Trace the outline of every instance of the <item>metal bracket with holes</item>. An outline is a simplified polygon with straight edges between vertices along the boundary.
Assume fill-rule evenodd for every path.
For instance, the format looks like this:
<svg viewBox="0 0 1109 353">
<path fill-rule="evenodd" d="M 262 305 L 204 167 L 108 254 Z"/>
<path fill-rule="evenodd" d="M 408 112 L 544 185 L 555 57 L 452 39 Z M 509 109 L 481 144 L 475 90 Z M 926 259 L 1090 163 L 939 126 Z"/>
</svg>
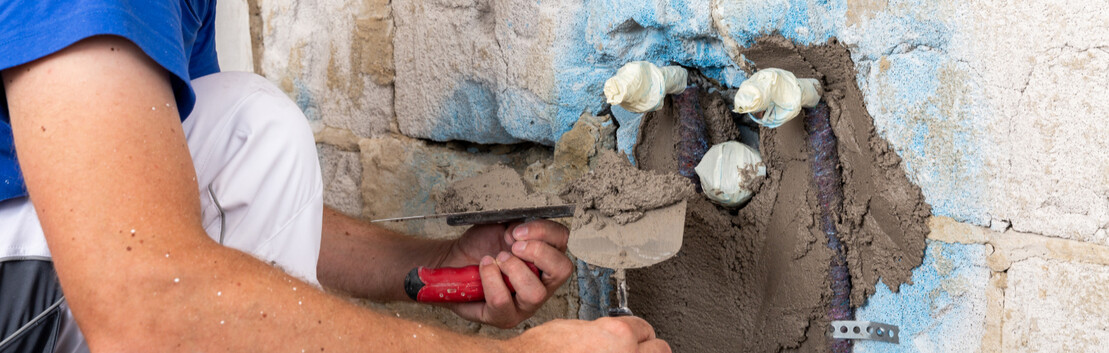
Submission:
<svg viewBox="0 0 1109 353">
<path fill-rule="evenodd" d="M 841 339 L 866 340 L 872 340 L 899 344 L 900 331 L 897 326 L 874 322 L 866 321 L 854 321 L 843 320 L 839 321 L 832 321 L 831 324 L 830 334 L 832 338 Z"/>
</svg>

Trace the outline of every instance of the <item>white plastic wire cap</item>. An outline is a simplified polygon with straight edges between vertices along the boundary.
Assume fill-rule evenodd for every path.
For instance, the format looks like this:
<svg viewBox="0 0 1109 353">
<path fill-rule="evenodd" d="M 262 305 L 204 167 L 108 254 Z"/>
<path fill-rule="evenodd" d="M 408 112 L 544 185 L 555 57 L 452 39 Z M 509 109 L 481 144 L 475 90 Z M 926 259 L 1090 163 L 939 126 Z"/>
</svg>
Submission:
<svg viewBox="0 0 1109 353">
<path fill-rule="evenodd" d="M 758 177 L 766 177 L 766 168 L 758 151 L 734 140 L 711 146 L 695 169 L 705 195 L 713 201 L 726 206 L 736 206 L 750 199 L 753 195 L 752 182 Z"/>
</svg>

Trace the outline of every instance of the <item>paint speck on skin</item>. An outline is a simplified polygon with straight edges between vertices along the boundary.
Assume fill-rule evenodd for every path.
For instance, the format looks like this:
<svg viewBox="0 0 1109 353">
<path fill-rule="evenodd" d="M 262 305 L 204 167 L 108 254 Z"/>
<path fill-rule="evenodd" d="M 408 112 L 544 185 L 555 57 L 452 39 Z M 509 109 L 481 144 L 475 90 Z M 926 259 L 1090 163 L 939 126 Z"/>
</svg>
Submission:
<svg viewBox="0 0 1109 353">
<path fill-rule="evenodd" d="M 220 322 L 221 326 L 222 325 L 226 322 L 222 320 Z"/>
<path fill-rule="evenodd" d="M 180 281 L 180 279 L 178 278 L 174 278 L 174 283 L 179 283 Z"/>
<path fill-rule="evenodd" d="M 302 301 L 298 301 L 298 305 L 302 305 Z"/>
<path fill-rule="evenodd" d="M 165 255 L 166 258 L 169 258 L 170 256 L 169 252 L 168 254 L 167 252 Z"/>
<path fill-rule="evenodd" d="M 152 107 L 152 111 L 156 111 L 156 107 Z"/>
<path fill-rule="evenodd" d="M 217 294 L 217 296 L 222 296 L 222 292 L 220 291 L 218 291 Z"/>
<path fill-rule="evenodd" d="M 297 287 L 293 287 L 292 290 L 295 291 L 297 290 Z"/>
<path fill-rule="evenodd" d="M 135 229 L 131 229 L 130 233 L 133 234 L 137 233 L 136 232 L 136 231 Z"/>
<path fill-rule="evenodd" d="M 416 338 L 417 338 L 417 335 L 416 334 L 412 334 L 414 335 L 411 337 Z"/>
</svg>

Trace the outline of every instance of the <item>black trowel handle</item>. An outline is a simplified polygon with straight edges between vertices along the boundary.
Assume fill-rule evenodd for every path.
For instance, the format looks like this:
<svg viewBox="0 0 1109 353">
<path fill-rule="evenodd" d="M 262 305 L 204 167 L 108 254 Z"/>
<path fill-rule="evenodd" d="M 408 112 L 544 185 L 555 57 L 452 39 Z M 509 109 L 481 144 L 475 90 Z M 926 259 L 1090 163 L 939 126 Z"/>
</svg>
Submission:
<svg viewBox="0 0 1109 353">
<path fill-rule="evenodd" d="M 607 314 L 610 317 L 615 317 L 634 316 L 630 309 L 625 307 L 619 307 L 615 308 L 610 308 Z"/>
</svg>

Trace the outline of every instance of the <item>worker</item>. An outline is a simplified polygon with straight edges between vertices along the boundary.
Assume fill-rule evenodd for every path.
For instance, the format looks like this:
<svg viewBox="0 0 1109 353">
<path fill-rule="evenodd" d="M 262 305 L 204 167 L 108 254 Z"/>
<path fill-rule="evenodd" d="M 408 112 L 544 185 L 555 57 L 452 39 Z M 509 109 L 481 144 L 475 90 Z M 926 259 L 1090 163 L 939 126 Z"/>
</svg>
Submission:
<svg viewBox="0 0 1109 353">
<path fill-rule="evenodd" d="M 11 0 L 0 3 L 0 71 L 0 347 L 1 352 L 299 351 L 304 352 L 380 351 L 405 352 L 669 352 L 646 321 L 631 316 L 590 321 L 558 320 L 534 327 L 514 338 L 503 340 L 461 334 L 376 312 L 324 292 L 319 285 L 379 301 L 406 301 L 402 283 L 406 272 L 416 266 L 458 266 L 479 264 L 485 302 L 446 305 L 463 319 L 511 328 L 536 312 L 567 279 L 573 266 L 564 253 L 569 230 L 551 221 L 473 227 L 455 241 L 424 240 L 394 233 L 340 214 L 322 206 L 322 181 L 312 134 L 300 109 L 266 79 L 248 73 L 219 73 L 214 44 L 214 0 L 94 0 L 72 1 Z M 533 262 L 543 273 L 537 277 L 524 263 Z M 501 275 L 508 278 L 517 291 L 511 295 Z"/>
</svg>

